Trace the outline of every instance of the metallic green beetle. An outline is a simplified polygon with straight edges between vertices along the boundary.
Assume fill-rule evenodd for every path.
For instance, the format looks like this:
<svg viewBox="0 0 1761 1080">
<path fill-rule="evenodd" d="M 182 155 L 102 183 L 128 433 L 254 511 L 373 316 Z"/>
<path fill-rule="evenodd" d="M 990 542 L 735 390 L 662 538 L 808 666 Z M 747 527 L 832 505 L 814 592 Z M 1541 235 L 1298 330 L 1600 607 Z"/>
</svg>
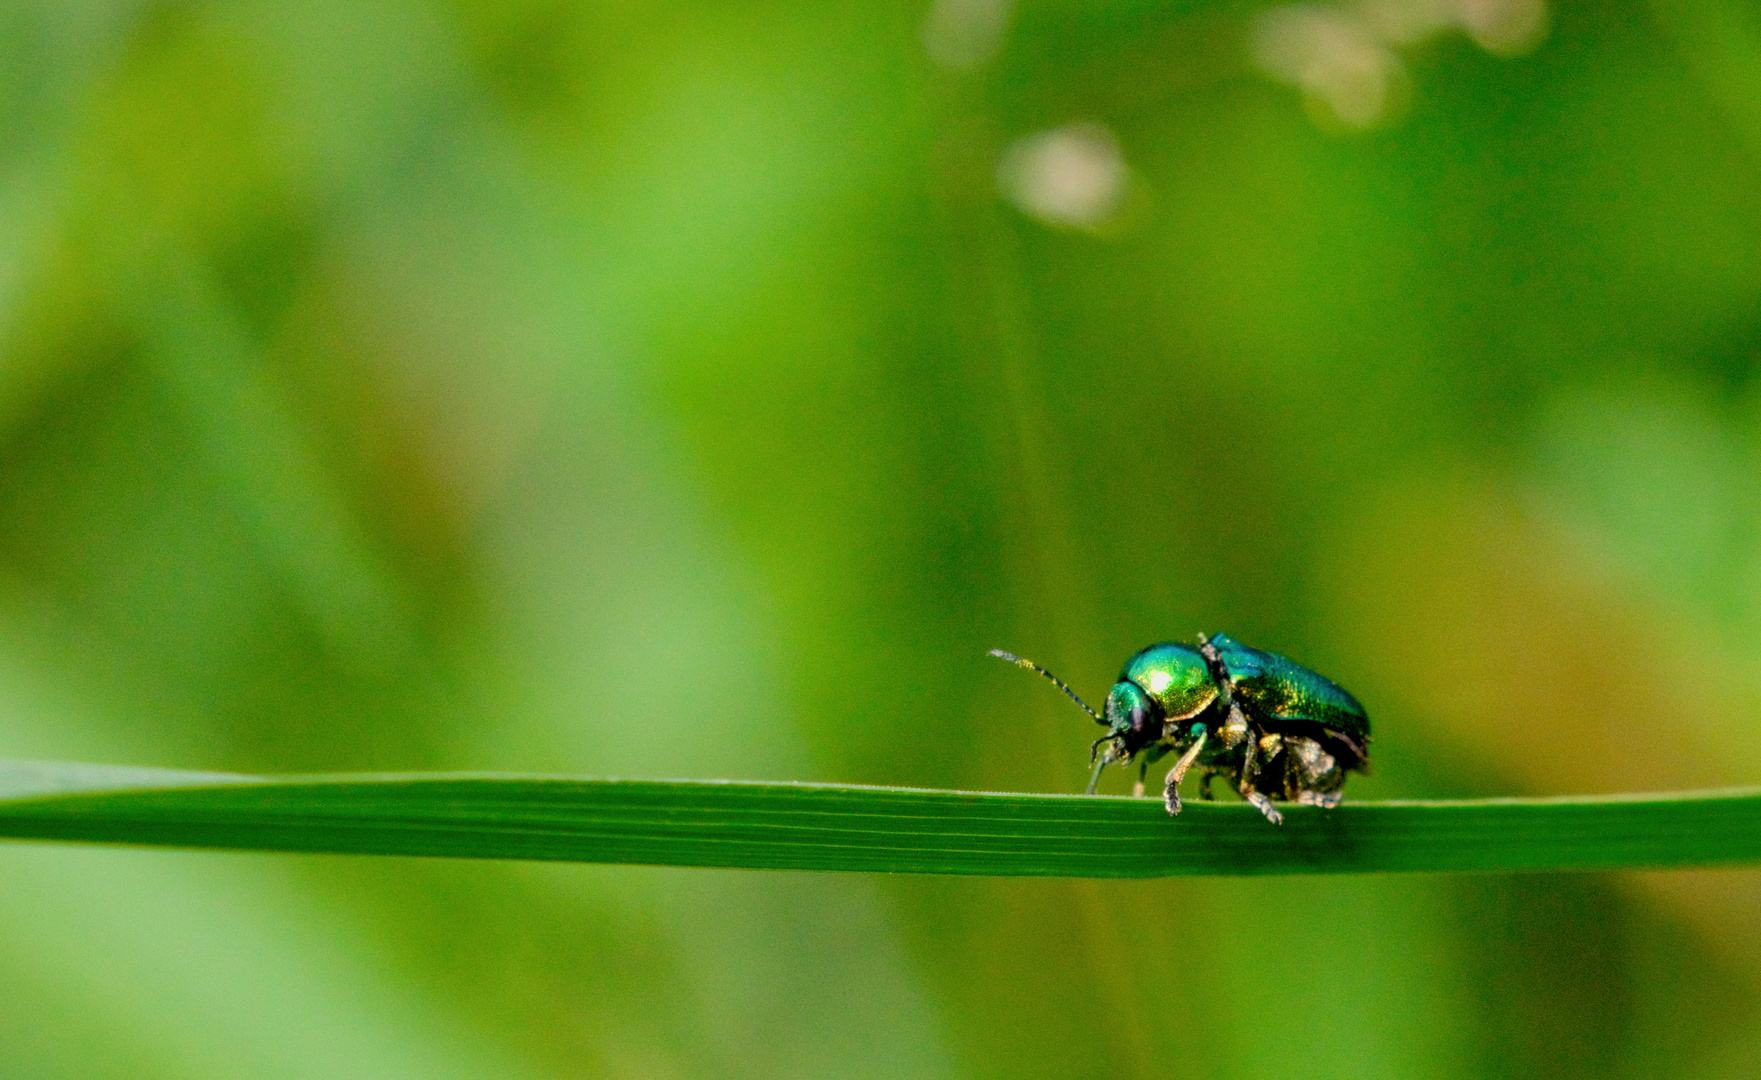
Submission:
<svg viewBox="0 0 1761 1080">
<path fill-rule="evenodd" d="M 1209 780 L 1218 773 L 1227 776 L 1242 796 L 1276 825 L 1283 820 L 1272 799 L 1325 807 L 1338 806 L 1348 772 L 1366 770 L 1370 728 L 1366 711 L 1349 693 L 1321 675 L 1282 656 L 1248 647 L 1220 634 L 1200 637 L 1198 646 L 1160 642 L 1129 657 L 1106 700 L 1104 715 L 1088 707 L 1063 681 L 1032 662 L 995 649 L 991 654 L 1044 675 L 1109 731 L 1090 750 L 1095 765 L 1087 790 L 1092 794 L 1107 763 L 1140 761 L 1140 775 L 1134 793 L 1141 795 L 1148 766 L 1171 752 L 1181 754 L 1165 782 L 1164 798 L 1169 814 L 1180 813 L 1179 783 L 1194 765 L 1201 775 L 1201 797 L 1210 800 Z"/>
</svg>

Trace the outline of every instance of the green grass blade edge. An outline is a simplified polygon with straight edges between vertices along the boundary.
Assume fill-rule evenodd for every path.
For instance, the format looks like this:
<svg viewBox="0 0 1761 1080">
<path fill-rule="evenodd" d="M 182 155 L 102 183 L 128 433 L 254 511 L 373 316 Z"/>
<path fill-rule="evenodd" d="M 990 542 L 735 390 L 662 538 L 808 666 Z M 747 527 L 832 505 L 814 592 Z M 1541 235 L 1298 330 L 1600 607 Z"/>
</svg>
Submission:
<svg viewBox="0 0 1761 1080">
<path fill-rule="evenodd" d="M 1178 818 L 1169 818 L 1158 800 L 726 781 L 654 781 L 447 773 L 268 778 L 50 763 L 0 762 L 0 838 L 242 850 L 529 859 L 684 866 L 1026 876 L 1125 877 L 1422 871 L 1490 871 L 1733 865 L 1761 861 L 1761 789 L 1590 798 L 1354 803 L 1329 811 L 1289 806 L 1283 827 L 1273 827 L 1246 805 L 1191 803 Z"/>
</svg>

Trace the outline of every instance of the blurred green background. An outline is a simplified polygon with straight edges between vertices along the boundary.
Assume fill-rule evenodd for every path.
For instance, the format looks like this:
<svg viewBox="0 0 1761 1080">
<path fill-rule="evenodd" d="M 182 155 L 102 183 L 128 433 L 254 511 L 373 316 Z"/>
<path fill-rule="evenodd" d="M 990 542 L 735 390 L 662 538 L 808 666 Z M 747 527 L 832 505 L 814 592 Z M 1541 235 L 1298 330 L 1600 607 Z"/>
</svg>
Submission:
<svg viewBox="0 0 1761 1080">
<path fill-rule="evenodd" d="M 1093 726 L 1042 682 L 983 655 L 996 646 L 1036 658 L 1094 699 L 1138 646 L 1215 630 L 1296 657 L 1352 688 L 1375 718 L 1377 774 L 1351 783 L 1352 798 L 1605 792 L 1758 783 L 1761 768 L 1761 10 L 1734 0 L 1373 0 L 1326 8 L 1183 0 L 570 4 L 550 0 L 160 3 L 65 0 L 0 8 L 0 755 L 261 772 L 454 769 L 821 780 L 1041 791 L 1078 790 Z M 0 1075 L 14 1078 L 1754 1076 L 1761 1067 L 1761 877 L 1751 872 L 1115 882 L 964 880 L 157 852 L 0 846 Z"/>
</svg>

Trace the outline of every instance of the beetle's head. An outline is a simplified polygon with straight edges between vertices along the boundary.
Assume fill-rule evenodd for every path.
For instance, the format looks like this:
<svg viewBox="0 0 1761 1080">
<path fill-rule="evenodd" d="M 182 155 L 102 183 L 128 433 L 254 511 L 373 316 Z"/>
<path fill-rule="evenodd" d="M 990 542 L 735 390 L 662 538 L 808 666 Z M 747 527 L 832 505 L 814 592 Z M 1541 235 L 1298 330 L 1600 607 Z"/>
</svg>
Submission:
<svg viewBox="0 0 1761 1080">
<path fill-rule="evenodd" d="M 1127 679 L 1122 679 L 1114 685 L 1108 696 L 1105 707 L 1105 720 L 1112 735 L 1120 740 L 1123 749 L 1130 755 L 1161 738 L 1163 729 L 1163 709 L 1139 684 Z"/>
</svg>

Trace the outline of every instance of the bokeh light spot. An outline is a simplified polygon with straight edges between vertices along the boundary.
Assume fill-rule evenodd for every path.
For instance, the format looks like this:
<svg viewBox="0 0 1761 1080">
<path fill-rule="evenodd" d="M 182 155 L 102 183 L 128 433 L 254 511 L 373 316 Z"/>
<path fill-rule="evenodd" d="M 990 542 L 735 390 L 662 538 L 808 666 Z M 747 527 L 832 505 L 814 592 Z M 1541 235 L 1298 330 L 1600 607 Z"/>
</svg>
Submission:
<svg viewBox="0 0 1761 1080">
<path fill-rule="evenodd" d="M 998 183 L 1004 196 L 1023 212 L 1049 225 L 1080 229 L 1096 229 L 1114 220 L 1122 208 L 1131 178 L 1116 138 L 1106 127 L 1083 122 L 1038 133 L 1019 139 L 1004 152 L 998 168 Z"/>
</svg>

